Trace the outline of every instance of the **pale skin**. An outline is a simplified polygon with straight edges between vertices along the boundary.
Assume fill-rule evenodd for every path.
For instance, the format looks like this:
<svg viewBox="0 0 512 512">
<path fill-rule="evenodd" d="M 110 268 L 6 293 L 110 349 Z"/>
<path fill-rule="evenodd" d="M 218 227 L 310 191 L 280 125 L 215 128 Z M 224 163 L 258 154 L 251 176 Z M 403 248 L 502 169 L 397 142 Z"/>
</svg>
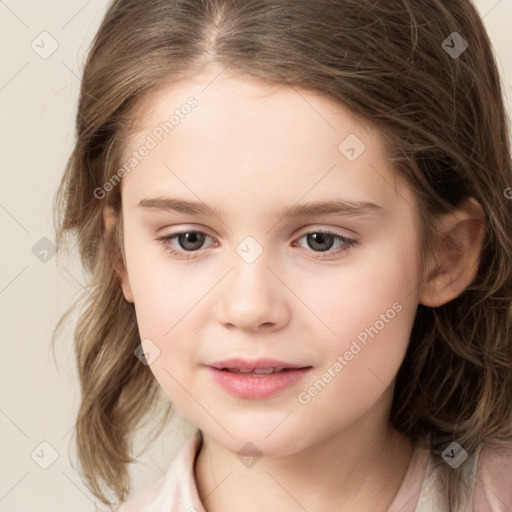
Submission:
<svg viewBox="0 0 512 512">
<path fill-rule="evenodd" d="M 447 251 L 437 263 L 429 260 L 429 276 L 422 276 L 414 220 L 417 213 L 414 196 L 386 158 L 380 135 L 339 105 L 319 95 L 285 86 L 274 86 L 212 67 L 189 80 L 162 88 L 146 101 L 147 115 L 125 149 L 127 157 L 144 143 L 149 133 L 192 95 L 199 103 L 122 181 L 122 205 L 125 265 L 118 269 L 124 297 L 135 305 L 141 339 L 151 339 L 161 354 L 149 367 L 175 407 L 203 432 L 204 442 L 195 465 L 196 484 L 207 512 L 279 510 L 292 512 L 329 510 L 385 512 L 400 488 L 414 449 L 407 439 L 388 425 L 396 374 L 403 360 L 418 303 L 435 308 L 457 297 L 476 276 L 484 231 L 482 207 L 473 199 L 442 220 L 442 228 L 460 250 Z M 306 380 L 268 399 L 250 400 L 233 397 L 213 382 L 204 364 L 233 357 L 254 358 L 267 357 L 313 367 Z M 324 374 L 364 328 L 372 325 L 397 302 L 403 309 L 307 404 L 301 404 L 296 397 Z M 328 214 L 276 217 L 275 211 L 298 204 L 329 200 L 369 201 L 381 206 L 381 214 L 371 211 L 361 215 Z M 218 209 L 218 216 L 140 207 L 141 200 L 171 197 L 205 203 Z M 180 231 L 199 231 L 207 235 L 199 249 L 186 250 L 175 237 L 169 245 L 191 259 L 174 257 L 158 239 Z M 343 243 L 334 237 L 331 248 L 323 252 L 311 246 L 306 235 L 320 230 L 358 241 L 340 252 Z M 253 263 L 246 263 L 236 251 L 237 246 L 250 235 L 264 251 Z M 338 147 L 349 134 L 355 134 L 367 148 L 352 162 Z M 253 467 L 243 465 L 236 453 L 249 441 L 263 454 Z M 107 228 L 112 230 L 114 215 L 108 207 L 103 211 Z"/>
</svg>

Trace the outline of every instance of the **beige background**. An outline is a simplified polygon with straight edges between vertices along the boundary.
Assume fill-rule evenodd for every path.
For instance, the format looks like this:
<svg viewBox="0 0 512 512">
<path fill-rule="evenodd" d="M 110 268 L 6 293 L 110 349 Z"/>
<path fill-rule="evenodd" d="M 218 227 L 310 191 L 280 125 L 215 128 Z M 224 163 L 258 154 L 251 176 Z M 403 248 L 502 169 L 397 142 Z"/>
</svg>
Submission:
<svg viewBox="0 0 512 512">
<path fill-rule="evenodd" d="M 105 0 L 5 0 L 0 0 L 1 65 L 0 70 L 0 156 L 0 210 L 1 244 L 0 301 L 2 356 L 0 363 L 0 512 L 55 512 L 72 510 L 76 512 L 97 510 L 96 501 L 86 489 L 71 464 L 74 459 L 71 431 L 79 398 L 72 347 L 65 339 L 57 344 L 57 367 L 52 358 L 49 342 L 52 329 L 60 315 L 83 286 L 84 280 L 78 262 L 71 259 L 59 259 L 60 271 L 43 238 L 54 240 L 51 209 L 52 198 L 73 144 L 74 122 L 79 84 L 84 55 L 106 8 Z M 477 0 L 476 4 L 490 33 L 501 68 L 508 110 L 512 113 L 512 0 Z M 168 430 L 165 437 L 150 450 L 133 469 L 135 489 L 141 489 L 157 479 L 191 431 L 189 425 L 186 430 L 175 433 Z M 53 46 L 59 45 L 49 57 L 43 54 Z M 33 252 L 34 245 L 39 256 L 49 261 L 40 261 Z"/>
</svg>

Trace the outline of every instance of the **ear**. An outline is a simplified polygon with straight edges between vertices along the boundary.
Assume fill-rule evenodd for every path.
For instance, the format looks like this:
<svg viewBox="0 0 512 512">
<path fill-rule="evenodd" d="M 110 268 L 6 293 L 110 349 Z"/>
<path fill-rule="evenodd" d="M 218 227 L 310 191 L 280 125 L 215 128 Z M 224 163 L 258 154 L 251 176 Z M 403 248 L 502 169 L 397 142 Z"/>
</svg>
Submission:
<svg viewBox="0 0 512 512">
<path fill-rule="evenodd" d="M 115 269 L 119 277 L 119 279 L 125 299 L 130 303 L 134 303 L 133 294 L 129 283 L 128 274 L 124 262 L 122 258 L 114 258 L 114 263 Z M 103 219 L 107 235 L 113 232 L 117 218 L 115 213 L 108 205 L 103 208 Z"/>
<path fill-rule="evenodd" d="M 470 197 L 456 211 L 445 216 L 440 222 L 441 243 L 440 254 L 435 263 L 434 269 L 426 278 L 420 289 L 419 302 L 425 306 L 437 307 L 446 303 L 459 296 L 473 281 L 477 275 L 485 230 L 485 215 L 479 202 Z"/>
</svg>

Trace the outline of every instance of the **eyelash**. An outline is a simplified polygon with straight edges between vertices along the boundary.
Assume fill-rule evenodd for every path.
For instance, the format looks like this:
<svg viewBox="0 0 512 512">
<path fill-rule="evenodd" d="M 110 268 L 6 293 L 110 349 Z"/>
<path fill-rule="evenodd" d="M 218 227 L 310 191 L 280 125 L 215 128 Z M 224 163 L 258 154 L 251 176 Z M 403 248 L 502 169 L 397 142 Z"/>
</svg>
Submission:
<svg viewBox="0 0 512 512">
<path fill-rule="evenodd" d="M 351 248 L 357 245 L 358 241 L 326 230 L 318 230 L 310 231 L 302 234 L 298 240 L 310 234 L 326 234 L 331 235 L 335 238 L 343 242 L 343 246 L 334 250 L 330 249 L 326 251 L 311 251 L 320 254 L 330 254 L 329 259 L 321 256 L 318 258 L 325 260 L 330 259 L 345 252 Z M 189 255 L 197 252 L 200 250 L 190 251 L 179 251 L 173 248 L 171 241 L 179 236 L 179 235 L 189 233 L 200 233 L 209 237 L 208 234 L 198 230 L 184 230 L 186 231 L 175 232 L 169 235 L 157 239 L 164 247 L 165 250 L 169 252 L 177 259 L 188 260 L 196 257 Z"/>
</svg>

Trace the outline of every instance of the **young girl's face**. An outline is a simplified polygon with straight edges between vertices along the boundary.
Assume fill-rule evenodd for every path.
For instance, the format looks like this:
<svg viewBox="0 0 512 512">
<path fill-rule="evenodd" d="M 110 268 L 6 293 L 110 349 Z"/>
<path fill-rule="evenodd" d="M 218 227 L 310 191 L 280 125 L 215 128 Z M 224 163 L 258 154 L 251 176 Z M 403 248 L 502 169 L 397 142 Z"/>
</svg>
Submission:
<svg viewBox="0 0 512 512">
<path fill-rule="evenodd" d="M 415 198 L 393 171 L 378 133 L 366 127 L 344 107 L 315 94 L 290 86 L 273 86 L 212 67 L 199 77 L 160 89 L 146 104 L 147 120 L 126 146 L 125 161 L 132 164 L 122 181 L 122 194 L 126 272 L 122 282 L 126 299 L 134 302 L 140 335 L 153 374 L 174 405 L 202 431 L 235 453 L 249 441 L 263 454 L 282 455 L 304 449 L 341 432 L 364 433 L 387 424 L 395 376 L 405 354 L 420 294 L 420 257 L 415 223 Z M 263 358 L 283 361 L 265 367 L 291 365 L 303 368 L 271 376 L 242 376 L 211 368 L 212 364 L 236 358 L 251 362 Z"/>
</svg>

